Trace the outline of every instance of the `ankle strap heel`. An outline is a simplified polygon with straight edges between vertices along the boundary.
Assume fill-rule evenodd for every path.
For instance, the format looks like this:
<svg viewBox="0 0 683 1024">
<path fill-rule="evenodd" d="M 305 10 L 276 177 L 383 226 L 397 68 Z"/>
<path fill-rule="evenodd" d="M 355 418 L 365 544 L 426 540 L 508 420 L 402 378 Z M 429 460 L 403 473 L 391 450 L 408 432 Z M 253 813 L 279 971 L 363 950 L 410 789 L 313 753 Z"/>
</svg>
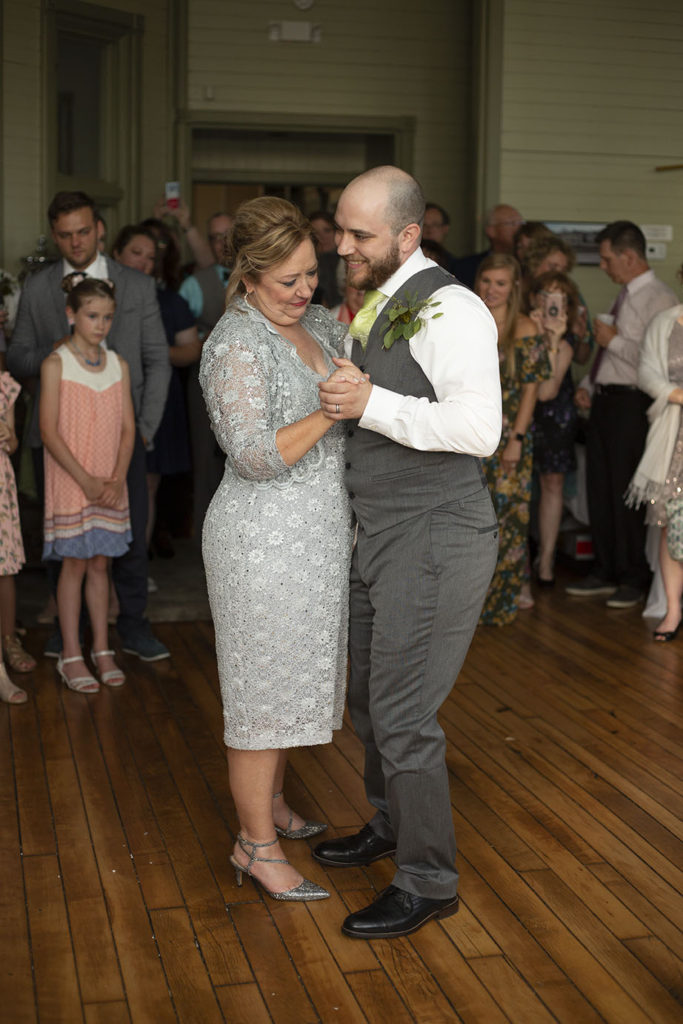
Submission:
<svg viewBox="0 0 683 1024">
<path fill-rule="evenodd" d="M 245 872 L 256 882 L 261 885 L 269 896 L 274 900 L 287 901 L 310 901 L 328 898 L 330 894 L 327 890 L 306 879 L 294 888 L 281 892 L 273 892 L 252 875 L 252 866 L 258 862 L 273 864 L 290 864 L 285 858 L 265 858 L 256 855 L 256 850 L 271 847 L 278 843 L 278 838 L 265 842 L 257 842 L 246 839 L 242 834 L 238 832 L 237 841 L 240 848 L 249 858 L 248 863 L 243 865 L 231 854 L 230 861 L 235 870 L 237 886 L 242 886 L 242 876 Z"/>
<path fill-rule="evenodd" d="M 289 808 L 289 816 L 287 826 L 283 828 L 275 823 L 274 827 L 278 836 L 290 839 L 305 839 L 317 835 L 326 830 L 327 826 L 325 823 L 305 820 L 304 825 L 296 829 L 292 829 L 293 817 L 293 812 Z M 273 794 L 273 801 L 284 795 L 282 791 Z"/>
</svg>

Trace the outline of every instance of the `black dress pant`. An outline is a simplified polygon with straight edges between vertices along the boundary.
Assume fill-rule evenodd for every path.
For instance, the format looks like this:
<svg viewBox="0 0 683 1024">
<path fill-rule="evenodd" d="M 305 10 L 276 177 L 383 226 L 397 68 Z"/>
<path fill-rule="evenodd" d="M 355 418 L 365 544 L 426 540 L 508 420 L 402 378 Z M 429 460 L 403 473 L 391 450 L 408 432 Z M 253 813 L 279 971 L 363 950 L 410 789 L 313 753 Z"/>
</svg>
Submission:
<svg viewBox="0 0 683 1024">
<path fill-rule="evenodd" d="M 595 558 L 595 574 L 608 581 L 643 589 L 648 585 L 650 574 L 645 555 L 645 510 L 628 508 L 623 498 L 643 452 L 648 426 L 646 411 L 652 400 L 638 389 L 610 389 L 594 394 L 586 433 L 586 474 L 588 505 Z"/>
</svg>

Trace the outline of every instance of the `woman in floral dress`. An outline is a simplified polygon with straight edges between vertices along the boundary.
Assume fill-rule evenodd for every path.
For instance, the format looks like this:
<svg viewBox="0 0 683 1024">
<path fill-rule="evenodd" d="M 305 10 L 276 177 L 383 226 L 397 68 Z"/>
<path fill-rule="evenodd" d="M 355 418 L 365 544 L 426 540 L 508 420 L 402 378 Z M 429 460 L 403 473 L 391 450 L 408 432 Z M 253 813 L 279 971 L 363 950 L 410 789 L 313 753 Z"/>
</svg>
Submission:
<svg viewBox="0 0 683 1024">
<path fill-rule="evenodd" d="M 483 624 L 504 625 L 515 620 L 527 559 L 527 540 L 532 472 L 533 448 L 530 431 L 539 385 L 551 375 L 546 348 L 532 321 L 520 313 L 521 297 L 521 272 L 516 260 L 508 255 L 492 254 L 480 264 L 475 282 L 475 291 L 490 309 L 498 328 L 503 410 L 503 426 L 501 440 L 496 452 L 484 461 L 484 467 L 499 523 L 500 535 L 498 562 L 481 617 Z"/>
</svg>

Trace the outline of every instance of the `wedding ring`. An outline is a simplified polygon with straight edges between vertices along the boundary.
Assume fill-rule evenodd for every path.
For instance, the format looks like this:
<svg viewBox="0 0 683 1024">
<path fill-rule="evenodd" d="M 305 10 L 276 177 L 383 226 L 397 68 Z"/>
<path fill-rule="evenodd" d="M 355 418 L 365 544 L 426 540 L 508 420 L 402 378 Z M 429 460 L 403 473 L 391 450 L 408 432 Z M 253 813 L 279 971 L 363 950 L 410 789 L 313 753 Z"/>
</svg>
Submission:
<svg viewBox="0 0 683 1024">
<path fill-rule="evenodd" d="M 339 404 L 336 404 L 336 414 L 340 414 L 340 408 Z"/>
</svg>

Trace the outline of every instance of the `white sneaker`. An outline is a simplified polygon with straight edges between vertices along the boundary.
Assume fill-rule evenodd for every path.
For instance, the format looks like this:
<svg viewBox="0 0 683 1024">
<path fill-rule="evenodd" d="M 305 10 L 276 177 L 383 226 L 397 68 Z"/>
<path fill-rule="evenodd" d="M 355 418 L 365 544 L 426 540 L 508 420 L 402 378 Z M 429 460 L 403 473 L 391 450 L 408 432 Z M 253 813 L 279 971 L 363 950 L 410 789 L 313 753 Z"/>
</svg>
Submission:
<svg viewBox="0 0 683 1024">
<path fill-rule="evenodd" d="M 148 577 L 147 584 L 148 593 L 154 593 L 158 591 L 158 585 L 152 577 Z"/>
</svg>

